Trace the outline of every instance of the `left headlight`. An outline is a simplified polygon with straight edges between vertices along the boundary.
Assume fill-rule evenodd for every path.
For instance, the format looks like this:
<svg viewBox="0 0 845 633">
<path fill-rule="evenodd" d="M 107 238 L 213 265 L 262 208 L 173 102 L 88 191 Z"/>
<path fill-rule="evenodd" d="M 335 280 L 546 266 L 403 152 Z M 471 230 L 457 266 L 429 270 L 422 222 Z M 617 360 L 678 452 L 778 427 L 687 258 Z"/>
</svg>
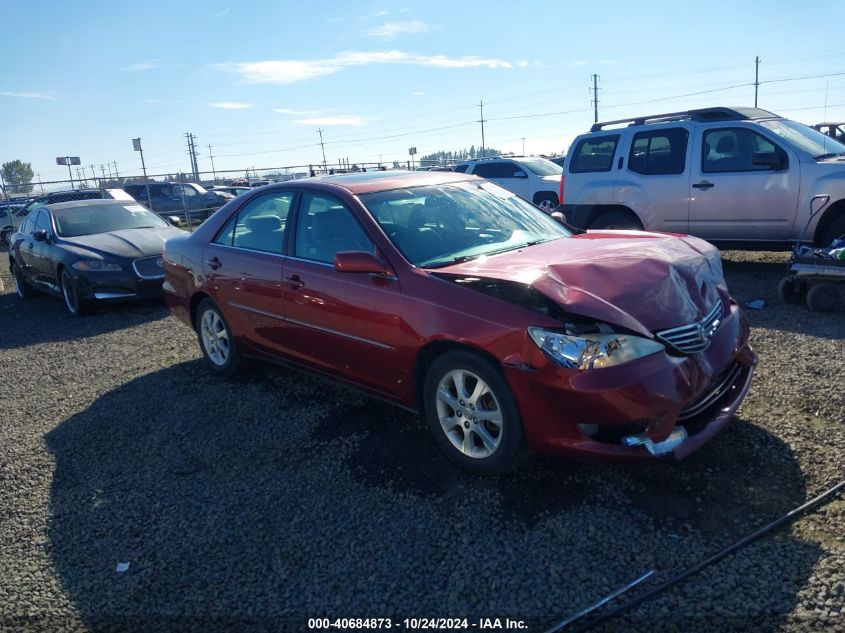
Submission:
<svg viewBox="0 0 845 633">
<path fill-rule="evenodd" d="M 123 267 L 120 265 L 115 263 L 98 260 L 81 260 L 72 264 L 72 267 L 77 270 L 84 271 L 122 271 Z"/>
<path fill-rule="evenodd" d="M 645 338 L 624 334 L 608 334 L 600 333 L 577 336 L 537 327 L 528 327 L 528 333 L 534 343 L 557 363 L 568 368 L 586 370 L 615 366 L 663 351 L 665 347 L 660 343 Z"/>
</svg>

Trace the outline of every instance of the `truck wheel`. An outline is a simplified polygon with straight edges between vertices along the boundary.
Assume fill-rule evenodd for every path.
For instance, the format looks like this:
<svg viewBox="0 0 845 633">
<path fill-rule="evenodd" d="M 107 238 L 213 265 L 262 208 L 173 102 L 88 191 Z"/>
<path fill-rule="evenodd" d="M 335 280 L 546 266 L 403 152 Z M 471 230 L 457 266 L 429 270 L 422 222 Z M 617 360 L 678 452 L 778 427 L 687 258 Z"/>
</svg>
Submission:
<svg viewBox="0 0 845 633">
<path fill-rule="evenodd" d="M 789 277 L 785 277 L 780 280 L 778 287 L 778 295 L 784 303 L 791 304 L 796 304 L 800 303 L 802 296 L 802 285 L 801 283 Z"/>
<path fill-rule="evenodd" d="M 842 216 L 834 221 L 827 229 L 821 238 L 821 242 L 817 245 L 822 248 L 828 247 L 837 239 L 845 236 L 845 216 Z"/>
<path fill-rule="evenodd" d="M 595 218 L 589 227 L 592 230 L 642 230 L 643 228 L 641 224 L 637 218 L 631 214 L 623 211 L 606 211 L 601 213 Z"/>
<path fill-rule="evenodd" d="M 839 294 L 838 289 L 834 283 L 820 283 L 811 287 L 806 296 L 806 303 L 808 308 L 813 311 L 820 312 L 832 312 L 837 309 L 839 302 Z"/>
</svg>

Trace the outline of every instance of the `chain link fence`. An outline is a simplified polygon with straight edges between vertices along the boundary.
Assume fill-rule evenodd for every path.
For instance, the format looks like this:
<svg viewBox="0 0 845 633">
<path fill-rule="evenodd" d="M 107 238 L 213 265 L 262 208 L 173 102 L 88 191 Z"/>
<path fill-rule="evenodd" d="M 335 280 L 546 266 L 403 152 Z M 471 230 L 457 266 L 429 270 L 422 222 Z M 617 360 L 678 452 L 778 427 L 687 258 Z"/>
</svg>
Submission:
<svg viewBox="0 0 845 633">
<path fill-rule="evenodd" d="M 449 169 L 447 164 L 431 165 L 389 163 L 344 163 L 295 165 L 279 167 L 205 171 L 195 173 L 177 173 L 122 177 L 104 174 L 99 178 L 81 176 L 77 179 L 32 182 L 24 185 L 0 185 L 0 248 L 6 245 L 8 236 L 33 209 L 42 205 L 79 200 L 108 198 L 137 202 L 182 228 L 192 230 L 233 198 L 259 186 L 315 176 L 400 169 Z"/>
</svg>

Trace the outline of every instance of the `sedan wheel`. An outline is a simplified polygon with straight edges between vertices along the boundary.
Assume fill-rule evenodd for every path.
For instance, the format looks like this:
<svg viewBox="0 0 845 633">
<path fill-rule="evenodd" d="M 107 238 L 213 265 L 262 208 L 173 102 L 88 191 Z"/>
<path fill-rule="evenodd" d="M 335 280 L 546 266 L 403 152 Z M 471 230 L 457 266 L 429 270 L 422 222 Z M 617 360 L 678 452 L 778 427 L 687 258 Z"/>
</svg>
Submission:
<svg viewBox="0 0 845 633">
<path fill-rule="evenodd" d="M 19 298 L 24 299 L 32 297 L 36 291 L 28 283 L 25 279 L 22 272 L 16 263 L 12 263 L 12 274 L 15 282 L 16 292 Z"/>
<path fill-rule="evenodd" d="M 70 274 L 67 270 L 63 270 L 61 276 L 61 283 L 60 281 L 62 295 L 67 309 L 70 314 L 77 317 L 85 316 L 93 312 L 92 306 L 81 298 Z"/>
<path fill-rule="evenodd" d="M 200 345 L 203 355 L 212 371 L 217 374 L 226 377 L 234 376 L 243 369 L 243 362 L 237 344 L 225 319 L 216 304 L 209 299 L 205 299 L 201 302 L 197 311 L 196 322 L 196 328 Z"/>
<path fill-rule="evenodd" d="M 462 466 L 477 473 L 492 474 L 509 471 L 517 466 L 524 451 L 524 434 L 516 403 L 498 367 L 482 357 L 468 352 L 457 351 L 444 354 L 433 362 L 427 374 L 424 388 L 426 417 L 438 443 L 450 458 Z"/>
</svg>

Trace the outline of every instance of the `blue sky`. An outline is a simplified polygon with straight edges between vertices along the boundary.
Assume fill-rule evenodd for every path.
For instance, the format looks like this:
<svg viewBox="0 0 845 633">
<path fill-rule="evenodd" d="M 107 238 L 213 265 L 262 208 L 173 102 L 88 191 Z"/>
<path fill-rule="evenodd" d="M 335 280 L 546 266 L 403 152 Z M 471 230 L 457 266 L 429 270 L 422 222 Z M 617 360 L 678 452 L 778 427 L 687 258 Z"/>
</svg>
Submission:
<svg viewBox="0 0 845 633">
<path fill-rule="evenodd" d="M 207 144 L 212 144 L 217 170 L 319 163 L 322 159 L 316 129 L 323 128 L 328 162 L 347 156 L 351 161 L 406 160 L 410 145 L 421 153 L 481 144 L 478 102 L 483 99 L 487 145 L 511 151 L 531 153 L 558 153 L 593 122 L 588 90 L 591 72 L 600 74 L 600 119 L 607 119 L 711 105 L 752 105 L 754 70 L 754 55 L 761 56 L 760 81 L 782 80 L 760 86 L 760 106 L 807 123 L 827 119 L 845 120 L 845 45 L 842 38 L 845 4 L 836 0 L 807 3 L 785 2 L 541 2 L 377 1 L 312 3 L 214 0 L 201 2 L 68 2 L 3 0 L 0 22 L 0 49 L 6 62 L 0 77 L 0 162 L 17 158 L 30 162 L 44 180 L 67 177 L 66 169 L 55 164 L 56 155 L 80 155 L 85 166 L 117 161 L 121 174 L 141 172 L 130 138 L 142 136 L 149 173 L 189 171 L 183 132 L 197 134 L 201 169 L 210 169 Z"/>
</svg>

